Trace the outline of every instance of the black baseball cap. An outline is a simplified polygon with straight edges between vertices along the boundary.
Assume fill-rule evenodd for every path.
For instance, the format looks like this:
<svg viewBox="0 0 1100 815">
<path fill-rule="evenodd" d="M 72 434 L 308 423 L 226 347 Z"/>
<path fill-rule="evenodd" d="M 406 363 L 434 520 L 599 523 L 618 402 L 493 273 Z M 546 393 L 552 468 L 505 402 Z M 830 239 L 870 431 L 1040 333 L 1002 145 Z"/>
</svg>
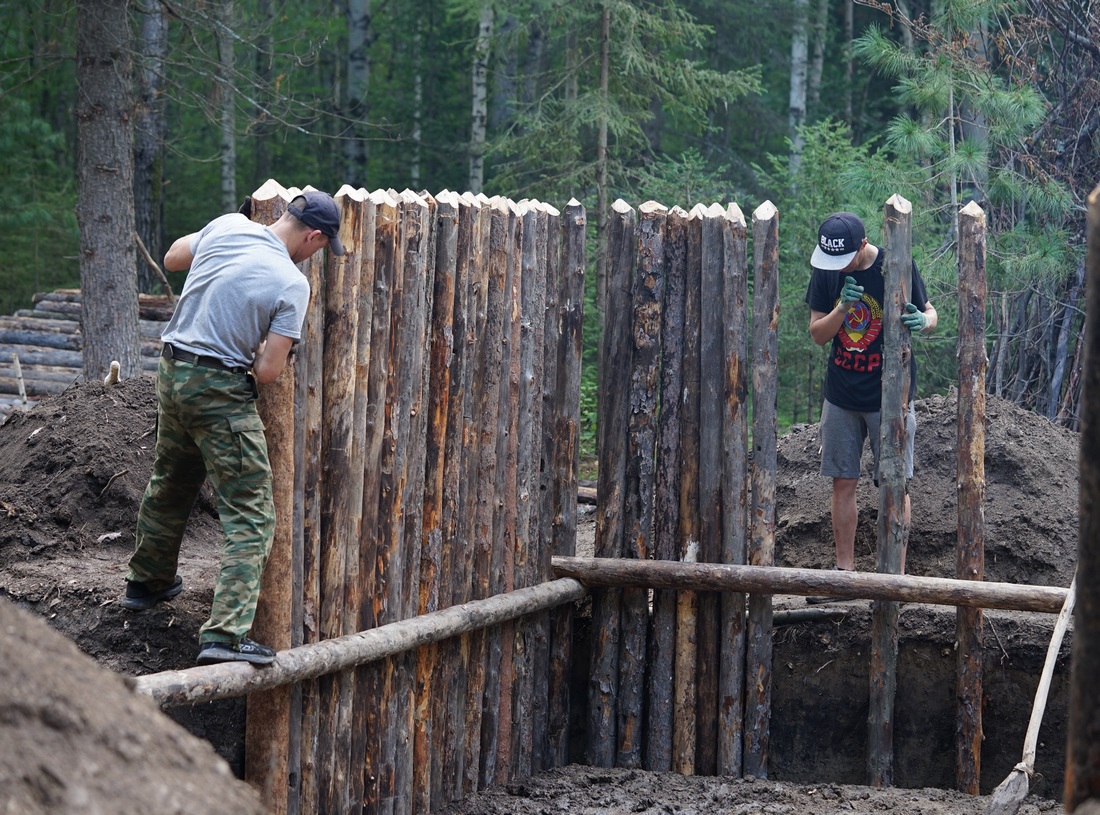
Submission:
<svg viewBox="0 0 1100 815">
<path fill-rule="evenodd" d="M 862 244 L 865 237 L 865 229 L 862 220 L 855 214 L 848 212 L 838 212 L 827 217 L 820 227 L 818 244 L 811 257 L 811 266 L 824 270 L 841 270 L 851 263 Z"/>
<path fill-rule="evenodd" d="M 346 253 L 339 239 L 340 217 L 339 210 L 332 196 L 326 192 L 311 190 L 302 193 L 294 198 L 288 207 L 288 211 L 308 227 L 319 230 L 329 238 L 329 249 L 335 255 L 340 256 Z"/>
</svg>

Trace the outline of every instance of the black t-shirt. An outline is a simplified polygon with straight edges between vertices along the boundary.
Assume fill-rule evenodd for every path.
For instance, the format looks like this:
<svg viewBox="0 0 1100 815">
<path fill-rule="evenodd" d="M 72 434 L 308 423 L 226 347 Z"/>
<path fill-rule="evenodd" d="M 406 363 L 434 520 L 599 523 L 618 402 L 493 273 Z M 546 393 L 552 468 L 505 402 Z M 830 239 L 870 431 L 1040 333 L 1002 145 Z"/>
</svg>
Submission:
<svg viewBox="0 0 1100 815">
<path fill-rule="evenodd" d="M 844 409 L 862 412 L 878 411 L 881 407 L 881 389 L 883 334 L 882 314 L 885 284 L 882 268 L 884 252 L 880 249 L 874 262 L 868 269 L 843 273 L 813 268 L 805 300 L 812 311 L 829 313 L 838 305 L 846 276 L 851 276 L 864 290 L 862 298 L 847 314 L 837 334 L 832 341 L 824 387 L 824 396 L 830 402 Z M 910 289 L 910 301 L 922 312 L 928 303 L 924 283 L 914 261 Z M 909 395 L 912 400 L 917 394 L 916 361 L 912 356 Z"/>
</svg>

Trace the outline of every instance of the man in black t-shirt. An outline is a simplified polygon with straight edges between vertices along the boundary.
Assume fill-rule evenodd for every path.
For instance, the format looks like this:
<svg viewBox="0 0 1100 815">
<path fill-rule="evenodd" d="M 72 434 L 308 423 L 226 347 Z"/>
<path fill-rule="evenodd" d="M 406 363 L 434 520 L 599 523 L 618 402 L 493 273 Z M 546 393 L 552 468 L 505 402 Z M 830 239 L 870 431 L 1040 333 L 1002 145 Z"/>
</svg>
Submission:
<svg viewBox="0 0 1100 815">
<path fill-rule="evenodd" d="M 877 483 L 878 468 L 883 336 L 884 279 L 882 250 L 867 241 L 863 222 L 853 213 L 841 212 L 829 216 L 821 225 L 818 244 L 811 258 L 812 273 L 805 299 L 810 308 L 809 332 L 818 346 L 832 342 L 824 385 L 824 402 L 821 419 L 822 457 L 821 474 L 833 478 L 832 520 L 836 551 L 836 569 L 854 570 L 854 543 L 857 520 L 856 492 L 864 441 L 869 439 L 874 457 L 874 475 Z M 909 297 L 901 321 L 913 333 L 931 334 L 939 321 L 935 308 L 928 302 L 925 285 L 914 262 Z M 912 401 L 917 391 L 915 358 L 911 363 L 906 448 L 906 478 L 912 477 L 915 422 Z M 909 521 L 909 499 L 906 495 L 904 511 L 906 525 Z M 901 561 L 904 573 L 905 551 Z"/>
</svg>

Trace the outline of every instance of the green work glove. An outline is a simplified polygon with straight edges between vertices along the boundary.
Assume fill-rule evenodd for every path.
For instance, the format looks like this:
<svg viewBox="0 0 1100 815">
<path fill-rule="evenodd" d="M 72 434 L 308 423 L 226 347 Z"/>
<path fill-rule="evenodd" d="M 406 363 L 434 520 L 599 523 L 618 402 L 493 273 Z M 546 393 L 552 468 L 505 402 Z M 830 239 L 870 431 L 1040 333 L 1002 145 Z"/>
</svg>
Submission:
<svg viewBox="0 0 1100 815">
<path fill-rule="evenodd" d="M 861 300 L 864 288 L 858 285 L 853 277 L 847 275 L 841 294 L 842 305 L 848 307 Z"/>
<path fill-rule="evenodd" d="M 901 318 L 904 325 L 912 332 L 916 333 L 924 330 L 927 324 L 927 319 L 923 313 L 919 311 L 915 305 L 911 303 L 907 303 L 903 314 Z"/>
</svg>

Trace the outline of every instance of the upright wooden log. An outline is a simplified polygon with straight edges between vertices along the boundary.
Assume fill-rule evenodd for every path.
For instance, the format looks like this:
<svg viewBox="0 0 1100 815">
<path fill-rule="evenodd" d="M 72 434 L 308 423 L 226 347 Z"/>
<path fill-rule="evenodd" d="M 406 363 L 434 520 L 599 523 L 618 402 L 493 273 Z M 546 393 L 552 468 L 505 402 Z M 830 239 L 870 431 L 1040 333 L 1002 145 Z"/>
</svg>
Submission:
<svg viewBox="0 0 1100 815">
<path fill-rule="evenodd" d="M 660 560 L 675 560 L 679 551 L 680 459 L 681 432 L 680 417 L 682 402 L 685 284 L 687 253 L 687 214 L 681 207 L 673 207 L 667 214 L 664 240 L 666 281 L 661 330 L 661 407 L 657 430 L 654 508 L 654 557 Z M 645 769 L 666 773 L 672 770 L 674 673 L 674 656 L 676 648 L 676 594 L 668 591 L 654 591 L 649 640 L 647 706 L 648 710 Z"/>
<path fill-rule="evenodd" d="M 498 428 L 494 476 L 495 494 L 488 581 L 490 596 L 512 590 L 514 586 L 517 444 L 517 408 L 519 384 L 519 331 L 518 295 L 522 274 L 522 208 L 511 201 L 503 200 L 508 213 L 506 245 L 506 277 L 504 289 L 504 310 L 502 372 L 499 385 Z M 511 705 L 513 626 L 510 620 L 500 627 L 486 630 L 485 703 L 482 724 L 483 733 L 480 784 L 489 786 L 506 777 L 510 765 L 511 729 Z"/>
<path fill-rule="evenodd" d="M 631 335 L 631 280 L 634 268 L 636 212 L 620 199 L 613 204 L 608 223 L 607 277 L 603 335 L 600 349 L 598 447 L 599 466 L 595 550 L 597 557 L 619 557 L 623 551 L 626 459 L 632 346 Z M 615 759 L 620 621 L 620 590 L 610 590 L 593 596 L 591 676 L 588 697 L 588 762 L 594 766 L 612 767 Z"/>
<path fill-rule="evenodd" d="M 1100 189 L 1099 185 L 1089 194 L 1087 211 L 1087 310 L 1092 318 L 1085 321 L 1084 336 L 1085 350 L 1080 441 L 1080 507 L 1076 602 L 1074 617 L 1074 649 L 1071 682 L 1064 800 L 1066 811 L 1072 813 L 1087 802 L 1100 799 L 1100 752 L 1097 735 L 1100 731 L 1100 696 L 1096 692 L 1096 678 L 1100 673 L 1100 320 L 1095 319 L 1100 313 Z"/>
<path fill-rule="evenodd" d="M 984 581 L 984 516 L 985 394 L 987 365 L 985 324 L 986 312 L 986 217 L 981 208 L 973 200 L 960 211 L 958 261 L 959 274 L 958 399 L 957 446 L 958 524 L 956 559 L 956 575 L 959 579 Z M 957 614 L 956 757 L 956 782 L 958 790 L 973 795 L 980 795 L 983 691 L 982 659 L 984 642 L 982 609 L 958 608 Z"/>
<path fill-rule="evenodd" d="M 442 498 L 440 512 L 441 540 L 439 602 L 441 608 L 453 605 L 461 588 L 463 566 L 466 560 L 467 542 L 462 521 L 462 475 L 464 463 L 465 400 L 468 388 L 467 373 L 471 356 L 468 336 L 470 313 L 473 223 L 475 214 L 471 197 L 455 195 L 449 202 L 455 207 L 453 306 L 448 374 L 447 417 L 443 446 Z M 439 769 L 438 788 L 434 776 L 432 784 L 432 808 L 438 810 L 461 795 L 456 774 L 461 762 L 460 716 L 454 715 L 462 681 L 460 640 L 453 639 L 439 644 L 433 681 L 432 716 L 436 725 L 433 734 Z M 445 202 L 441 194 L 439 216 L 443 218 Z M 438 292 L 435 307 L 440 308 Z"/>
<path fill-rule="evenodd" d="M 368 205 L 373 210 L 374 230 L 374 263 L 372 293 L 371 339 L 372 346 L 369 364 L 364 429 L 364 470 L 362 529 L 359 553 L 361 585 L 371 594 L 360 606 L 360 630 L 371 629 L 389 619 L 387 584 L 389 553 L 384 547 L 382 523 L 383 462 L 386 458 L 388 377 L 393 346 L 392 335 L 394 302 L 399 284 L 400 258 L 398 201 L 387 192 L 378 190 L 368 195 Z M 392 784 L 387 756 L 383 753 L 382 735 L 386 727 L 382 706 L 363 703 L 352 752 L 356 755 L 362 754 L 363 792 L 364 807 L 369 811 L 381 811 L 383 794 Z M 356 679 L 356 699 L 379 699 L 383 691 L 384 663 L 358 668 Z"/>
<path fill-rule="evenodd" d="M 539 532 L 542 478 L 541 463 L 543 420 L 543 395 L 545 314 L 547 297 L 546 265 L 547 211 L 538 201 L 528 203 L 523 218 L 522 278 L 520 288 L 520 370 L 517 425 L 517 502 L 514 564 L 516 588 L 538 585 L 544 563 Z M 545 674 L 536 675 L 536 659 L 545 652 L 547 618 L 542 617 L 518 620 L 514 623 L 512 716 L 513 720 L 510 778 L 531 776 L 535 719 L 546 715 Z M 547 556 L 544 566 L 548 577 L 550 564 Z"/>
<path fill-rule="evenodd" d="M 911 348 L 909 333 L 901 322 L 902 311 L 909 299 L 912 266 L 911 235 L 911 203 L 896 194 L 887 201 L 884 209 L 885 237 L 883 272 L 886 279 L 882 318 L 884 335 L 879 475 L 880 497 L 877 551 L 877 571 L 886 574 L 901 574 L 903 566 L 902 554 L 907 533 L 904 516 L 906 485 L 905 463 L 906 415 L 909 396 Z M 890 786 L 893 782 L 893 718 L 896 683 L 898 636 L 897 627 L 899 603 L 892 601 L 877 601 L 874 606 L 871 651 L 868 774 L 871 786 Z"/>
<path fill-rule="evenodd" d="M 457 263 L 457 195 L 445 191 L 437 196 L 434 220 L 435 263 L 430 272 L 434 287 L 431 324 L 428 340 L 430 344 L 430 380 L 427 398 L 426 459 L 418 600 L 418 614 L 425 614 L 441 608 L 443 541 L 443 511 L 446 443 L 452 393 L 450 379 L 453 354 L 454 303 Z M 433 703 L 441 678 L 435 673 L 439 647 L 432 645 L 420 649 L 416 656 L 413 729 L 413 760 L 418 772 L 414 773 L 413 806 L 416 811 L 427 812 L 442 798 L 443 722 Z"/>
<path fill-rule="evenodd" d="M 541 359 L 541 374 L 538 393 L 540 422 L 534 430 L 535 472 L 533 476 L 534 493 L 531 499 L 537 506 L 536 517 L 532 519 L 531 540 L 534 547 L 530 565 L 530 585 L 538 585 L 552 578 L 551 559 L 554 553 L 555 508 L 552 502 L 556 486 L 563 481 L 573 482 L 577 473 L 572 466 L 559 474 L 553 470 L 557 442 L 552 433 L 557 414 L 554 401 L 556 385 L 557 356 L 561 335 L 558 313 L 561 290 L 560 265 L 560 211 L 547 204 L 540 202 L 537 232 L 541 285 L 543 294 L 542 313 L 532 318 L 540 320 L 541 347 L 536 350 Z M 548 741 L 551 689 L 552 612 L 546 612 L 533 619 L 531 634 L 531 669 L 533 678 L 530 762 L 528 774 L 538 773 L 553 766 L 548 755 Z"/>
<path fill-rule="evenodd" d="M 635 266 L 632 275 L 632 360 L 629 372 L 629 408 L 623 520 L 623 556 L 644 559 L 652 557 L 652 526 L 654 515 L 655 453 L 659 400 L 661 313 L 664 304 L 665 274 L 664 230 L 668 209 L 657 202 L 649 201 L 639 207 L 638 222 L 634 232 Z M 637 587 L 622 591 L 619 663 L 616 766 L 638 769 L 642 764 L 643 719 L 648 627 L 648 592 Z"/>
<path fill-rule="evenodd" d="M 349 586 L 349 562 L 358 564 L 364 464 L 355 425 L 357 341 L 361 268 L 362 195 L 346 185 L 337 194 L 342 209 L 341 238 L 347 238 L 345 256 L 332 258 L 326 273 L 324 328 L 321 511 L 321 537 L 331 543 L 321 550 L 321 639 L 327 639 L 353 633 L 358 627 L 358 615 L 348 608 L 348 599 L 359 596 L 355 586 Z M 350 806 L 349 788 L 353 678 L 351 672 L 325 677 L 319 684 L 321 720 L 318 730 L 318 754 L 326 758 L 317 768 L 323 779 L 319 783 L 319 806 L 326 811 L 346 810 Z"/>
<path fill-rule="evenodd" d="M 296 555 L 293 544 L 295 494 L 294 395 L 296 388 L 296 365 L 288 365 L 278 380 L 261 388 L 257 408 L 264 421 L 273 481 L 273 500 L 276 522 L 271 549 L 264 571 L 260 596 L 252 630 L 255 638 L 280 652 L 292 647 L 293 608 L 301 603 L 300 594 L 295 591 L 293 572 Z M 289 779 L 298 772 L 290 751 L 292 734 L 300 725 L 291 716 L 295 694 L 300 698 L 301 687 L 286 686 L 250 696 L 247 702 L 245 742 L 245 779 L 260 791 L 268 811 L 279 814 L 293 811 Z M 254 221 L 269 225 L 280 218 L 289 200 L 285 188 L 271 180 L 254 193 Z"/>
<path fill-rule="evenodd" d="M 294 616 L 298 626 L 294 629 L 295 645 L 320 642 L 321 536 L 320 532 L 322 464 L 320 451 L 322 446 L 323 349 L 325 258 L 316 253 L 306 264 L 306 275 L 310 282 L 311 294 L 303 344 L 296 367 L 299 383 L 296 395 L 295 427 L 296 441 L 296 507 L 301 506 L 301 566 L 295 570 L 296 587 L 300 584 L 302 601 Z M 317 812 L 317 737 L 320 718 L 319 698 L 316 680 L 304 682 L 301 690 L 300 783 L 298 813 Z"/>
<path fill-rule="evenodd" d="M 678 560 L 691 563 L 700 561 L 699 475 L 700 435 L 700 382 L 701 244 L 703 205 L 698 205 L 691 211 L 687 224 L 685 276 L 684 342 L 681 399 L 681 437 Z M 696 774 L 697 688 L 695 680 L 697 672 L 698 596 L 695 591 L 682 591 L 677 598 L 676 641 L 674 673 L 673 771 L 686 775 Z"/>
<path fill-rule="evenodd" d="M 700 562 L 720 562 L 722 546 L 722 448 L 725 401 L 724 311 L 722 297 L 725 253 L 724 242 L 724 210 L 718 203 L 699 210 L 700 220 L 699 403 L 698 499 Z M 720 595 L 708 592 L 698 596 L 697 689 L 697 733 L 696 774 L 713 775 L 717 773 L 718 735 L 719 618 L 720 612 Z"/>
<path fill-rule="evenodd" d="M 386 441 L 394 445 L 392 490 L 387 491 L 383 464 L 383 501 L 380 518 L 391 519 L 390 549 L 392 613 L 395 621 L 415 616 L 418 600 L 420 529 L 423 495 L 425 449 L 421 421 L 425 413 L 423 398 L 427 325 L 431 286 L 427 273 L 430 249 L 430 217 L 432 203 L 407 189 L 399 195 L 399 241 L 402 279 L 399 309 L 392 311 L 396 352 L 389 375 L 395 395 L 395 420 L 388 423 L 393 435 Z M 390 690 L 392 721 L 385 732 L 388 740 L 392 735 L 392 752 L 384 745 L 384 755 L 392 755 L 393 781 L 389 800 L 383 795 L 383 809 L 401 815 L 411 812 L 413 770 L 412 749 L 412 680 L 414 669 L 412 654 L 405 654 L 388 661 L 385 674 Z"/>
<path fill-rule="evenodd" d="M 748 275 L 747 230 L 744 216 L 737 204 L 729 204 L 724 223 L 724 269 L 722 291 L 724 338 L 724 411 L 722 417 L 722 494 L 723 498 L 721 563 L 744 564 L 747 558 L 749 505 L 748 448 Z M 746 658 L 746 595 L 740 592 L 726 592 L 721 595 L 719 646 L 720 659 L 719 680 L 717 773 L 740 778 L 743 771 L 743 738 Z"/>
<path fill-rule="evenodd" d="M 488 268 L 485 328 L 480 338 L 482 345 L 477 374 L 481 385 L 478 416 L 479 452 L 476 473 L 474 555 L 471 567 L 471 599 L 482 599 L 490 596 L 490 578 L 497 486 L 500 389 L 506 336 L 505 327 L 509 322 L 506 317 L 510 209 L 507 202 L 497 199 L 487 206 L 490 222 L 484 236 L 488 242 L 485 253 Z M 465 771 L 467 790 L 479 788 L 482 776 L 482 757 L 496 752 L 483 743 L 486 680 L 488 645 L 486 632 L 480 631 L 471 636 L 467 686 Z"/>
<path fill-rule="evenodd" d="M 551 501 L 553 524 L 552 550 L 554 555 L 575 554 L 577 509 L 576 487 L 579 464 L 580 388 L 584 307 L 584 279 L 586 264 L 585 238 L 587 229 L 586 209 L 572 198 L 564 210 L 561 223 L 561 248 L 558 290 L 560 294 L 557 318 L 559 327 L 553 421 L 554 448 L 550 471 L 556 474 Z M 569 761 L 569 733 L 571 702 L 569 690 L 572 659 L 572 608 L 564 607 L 553 613 L 549 683 L 550 696 L 547 729 L 547 763 L 551 766 L 563 766 Z"/>
<path fill-rule="evenodd" d="M 367 499 L 368 472 L 375 468 L 378 460 L 374 437 L 367 432 L 368 418 L 372 411 L 370 374 L 371 370 L 374 318 L 374 280 L 375 272 L 378 204 L 364 188 L 357 191 L 356 206 L 362 214 L 358 246 L 360 277 L 358 291 L 356 345 L 353 448 L 352 457 L 363 468 L 362 478 L 357 477 L 354 486 L 359 494 L 359 527 L 356 543 L 347 561 L 347 594 L 344 619 L 358 631 L 364 616 L 363 607 L 372 604 L 363 587 L 373 586 L 373 569 L 366 561 L 363 550 L 371 548 L 367 542 L 373 536 L 364 534 L 362 520 L 368 505 L 377 508 L 377 494 L 373 492 L 373 500 Z M 348 781 L 349 799 L 354 805 L 366 799 L 366 779 L 363 772 L 366 761 L 368 735 L 368 709 L 372 704 L 372 697 L 362 695 L 363 685 L 360 669 L 348 671 L 348 682 L 352 688 L 353 702 L 349 727 L 350 748 Z"/>
<path fill-rule="evenodd" d="M 754 262 L 752 378 L 753 382 L 753 444 L 751 518 L 751 537 L 748 548 L 748 563 L 754 566 L 774 566 L 775 542 L 775 484 L 777 436 L 777 390 L 778 386 L 777 333 L 779 309 L 778 288 L 778 212 L 769 200 L 753 212 Z M 772 604 L 770 595 L 754 595 L 749 598 L 747 632 L 744 774 L 767 778 L 771 704 L 772 662 Z"/>
</svg>

